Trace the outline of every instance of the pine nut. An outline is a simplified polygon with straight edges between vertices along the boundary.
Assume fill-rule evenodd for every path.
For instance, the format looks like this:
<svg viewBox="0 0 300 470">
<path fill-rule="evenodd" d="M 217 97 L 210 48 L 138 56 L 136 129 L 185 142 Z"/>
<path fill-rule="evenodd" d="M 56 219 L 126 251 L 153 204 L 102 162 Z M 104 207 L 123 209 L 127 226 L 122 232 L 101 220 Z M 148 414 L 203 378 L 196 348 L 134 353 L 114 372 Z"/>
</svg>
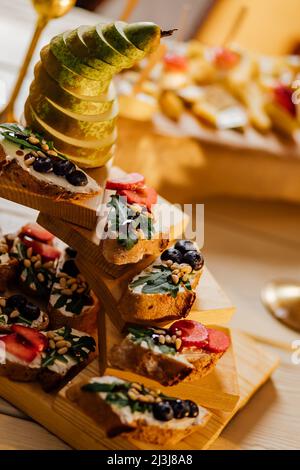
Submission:
<svg viewBox="0 0 300 470">
<path fill-rule="evenodd" d="M 55 342 L 56 340 L 56 342 L 59 341 L 63 340 L 65 339 L 61 336 L 55 333 L 53 338 Z"/>
<path fill-rule="evenodd" d="M 19 317 L 20 313 L 19 311 L 15 310 L 13 310 L 10 315 L 11 318 L 15 318 Z"/>
<path fill-rule="evenodd" d="M 78 294 L 82 294 L 85 290 L 86 289 L 82 287 L 78 289 L 77 292 Z"/>
<path fill-rule="evenodd" d="M 71 288 L 72 292 L 75 292 L 76 291 L 78 287 L 77 283 L 76 283 L 72 285 Z"/>
<path fill-rule="evenodd" d="M 73 293 L 71 289 L 63 289 L 61 292 L 62 294 L 68 296 L 72 295 L 72 293 Z"/>
<path fill-rule="evenodd" d="M 31 290 L 36 291 L 37 291 L 37 288 L 35 284 L 33 283 L 32 282 L 29 286 Z"/>
<path fill-rule="evenodd" d="M 169 267 L 171 267 L 173 264 L 172 260 L 168 260 L 164 263 Z"/>
<path fill-rule="evenodd" d="M 68 342 L 65 340 L 61 340 L 56 342 L 56 347 L 59 349 L 65 347 L 67 347 Z"/>
<path fill-rule="evenodd" d="M 54 338 L 56 335 L 57 334 L 51 331 L 50 331 L 48 332 L 47 333 L 48 338 Z"/>
<path fill-rule="evenodd" d="M 181 346 L 182 342 L 183 341 L 179 338 L 177 338 L 175 344 L 176 350 L 179 350 Z"/>
<path fill-rule="evenodd" d="M 49 269 L 53 268 L 54 263 L 52 262 L 54 261 L 49 261 L 45 263 L 44 262 L 43 266 L 45 269 Z"/>
<path fill-rule="evenodd" d="M 177 330 L 176 333 L 177 336 L 181 336 L 182 335 L 182 331 L 181 330 Z"/>
<path fill-rule="evenodd" d="M 27 269 L 28 268 L 31 266 L 31 261 L 29 259 L 25 259 L 24 261 L 24 265 Z"/>
<path fill-rule="evenodd" d="M 32 256 L 31 258 L 31 262 L 34 264 L 37 260 L 37 257 L 36 256 Z"/>
<path fill-rule="evenodd" d="M 56 349 L 56 345 L 54 340 L 52 339 L 50 339 L 49 342 L 49 347 L 52 349 Z"/>
<path fill-rule="evenodd" d="M 37 256 L 36 254 L 37 260 L 41 261 L 41 256 L 39 253 Z"/>
<path fill-rule="evenodd" d="M 40 151 L 37 151 L 38 156 L 44 158 L 46 157 L 45 153 L 43 153 L 43 152 L 39 150 Z"/>
<path fill-rule="evenodd" d="M 176 341 L 177 337 L 176 335 L 172 335 L 172 337 L 171 338 L 173 343 Z"/>
<path fill-rule="evenodd" d="M 48 150 L 47 154 L 51 156 L 56 156 L 59 154 L 54 150 Z"/>
<path fill-rule="evenodd" d="M 24 162 L 27 167 L 31 166 L 34 162 L 35 161 L 35 157 L 30 157 L 32 158 L 29 158 L 25 160 L 24 161 Z"/>
<path fill-rule="evenodd" d="M 39 139 L 34 136 L 35 135 L 30 135 L 30 137 L 28 139 L 29 142 L 34 145 L 39 144 Z"/>
<path fill-rule="evenodd" d="M 168 344 L 172 343 L 172 340 L 170 335 L 166 335 L 165 338 L 165 342 Z"/>
<path fill-rule="evenodd" d="M 68 348 L 66 347 L 64 347 L 57 350 L 58 354 L 63 355 L 67 353 L 68 352 Z"/>
<path fill-rule="evenodd" d="M 189 279 L 189 278 L 188 274 L 184 274 L 182 277 L 182 280 L 184 283 L 188 281 Z"/>
<path fill-rule="evenodd" d="M 35 262 L 34 267 L 36 269 L 37 269 L 41 268 L 42 264 L 41 266 L 41 261 L 39 260 Z"/>
<path fill-rule="evenodd" d="M 37 279 L 41 282 L 44 282 L 45 281 L 45 277 L 42 273 L 38 273 L 37 275 Z"/>
<path fill-rule="evenodd" d="M 77 279 L 75 278 L 71 278 L 67 280 L 67 285 L 70 286 L 76 283 L 77 281 Z"/>
<path fill-rule="evenodd" d="M 179 273 L 179 269 L 175 269 L 172 271 L 174 275 L 178 275 Z"/>
<path fill-rule="evenodd" d="M 0 298 L 0 305 L 1 307 L 5 307 L 6 305 L 6 299 L 4 298 Z"/>
<path fill-rule="evenodd" d="M 172 274 L 171 279 L 172 277 L 172 281 L 175 285 L 178 284 L 179 280 L 179 279 L 178 275 L 174 274 Z"/>
<path fill-rule="evenodd" d="M 47 151 L 49 150 L 49 146 L 46 144 L 42 144 L 41 146 L 42 150 Z"/>
<path fill-rule="evenodd" d="M 159 338 L 159 342 L 160 344 L 164 344 L 166 340 L 166 337 L 164 335 L 160 335 Z"/>
<path fill-rule="evenodd" d="M 57 277 L 60 278 L 66 278 L 69 276 L 67 274 L 63 272 L 59 272 L 58 274 L 57 272 Z"/>
<path fill-rule="evenodd" d="M 128 396 L 131 400 L 136 401 L 138 397 L 138 394 L 134 391 L 131 389 L 128 392 Z"/>
<path fill-rule="evenodd" d="M 131 386 L 132 387 L 137 390 L 140 391 L 142 390 L 142 386 L 138 383 L 132 383 Z"/>
</svg>

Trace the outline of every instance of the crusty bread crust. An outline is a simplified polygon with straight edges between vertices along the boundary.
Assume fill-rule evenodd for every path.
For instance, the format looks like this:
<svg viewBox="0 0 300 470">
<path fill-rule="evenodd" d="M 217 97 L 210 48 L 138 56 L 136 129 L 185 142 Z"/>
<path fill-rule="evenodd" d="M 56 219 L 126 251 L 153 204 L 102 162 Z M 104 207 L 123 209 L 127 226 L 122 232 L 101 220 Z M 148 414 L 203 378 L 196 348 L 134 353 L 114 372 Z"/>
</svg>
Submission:
<svg viewBox="0 0 300 470">
<path fill-rule="evenodd" d="M 155 238 L 150 240 L 139 240 L 137 244 L 133 246 L 130 250 L 127 250 L 120 245 L 116 239 L 106 239 L 102 241 L 101 246 L 103 254 L 106 260 L 110 263 L 118 265 L 130 264 L 131 263 L 136 263 L 141 260 L 144 256 L 148 255 L 157 256 L 168 246 L 169 240 L 161 236 L 159 238 Z"/>
<path fill-rule="evenodd" d="M 6 290 L 7 289 L 7 285 L 15 278 L 18 263 L 16 259 L 11 259 L 9 263 L 5 264 L 0 264 L 0 293 L 2 290 L 2 292 Z"/>
<path fill-rule="evenodd" d="M 68 191 L 59 186 L 52 184 L 50 184 L 32 177 L 30 174 L 22 170 L 21 166 L 14 160 L 7 162 L 6 159 L 6 155 L 3 147 L 0 143 L 0 174 L 2 181 L 5 180 L 10 184 L 24 189 L 34 193 L 43 194 L 47 196 L 55 198 L 57 200 L 63 199 L 64 200 L 81 200 L 93 197 L 98 193 L 76 193 Z"/>
<path fill-rule="evenodd" d="M 45 312 L 41 312 L 40 316 L 35 320 L 34 320 L 30 326 L 32 328 L 34 328 L 40 331 L 45 331 L 47 328 L 49 324 L 49 317 Z M 0 327 L 0 332 L 6 332 L 11 330 L 11 328 L 12 324 L 1 324 Z M 20 321 L 20 323 L 16 322 L 16 324 L 22 324 Z"/>
<path fill-rule="evenodd" d="M 26 382 L 35 381 L 38 375 L 40 369 L 37 367 L 33 368 L 28 365 L 24 365 L 8 360 L 6 360 L 5 364 L 0 364 L 0 376 L 5 376 L 15 381 Z"/>
<path fill-rule="evenodd" d="M 130 439 L 139 440 L 148 443 L 157 445 L 168 446 L 176 443 L 183 439 L 191 433 L 204 426 L 210 417 L 209 411 L 206 416 L 198 426 L 193 424 L 183 429 L 179 429 L 171 426 L 167 427 L 162 426 L 159 422 L 150 425 L 142 417 L 130 422 L 123 422 L 120 417 L 98 394 L 94 393 L 85 392 L 80 389 L 83 384 L 78 384 L 69 388 L 67 392 L 67 397 L 78 405 L 84 412 L 105 429 L 108 437 L 114 437 L 118 435 L 123 434 Z"/>
<path fill-rule="evenodd" d="M 186 317 L 191 309 L 196 297 L 194 290 L 188 290 L 186 289 L 182 292 L 178 292 L 175 298 L 168 294 L 150 294 L 136 293 L 128 288 L 126 293 L 121 299 L 118 305 L 122 315 L 126 321 L 149 321 L 172 320 Z M 191 283 L 192 289 L 195 289 L 199 281 L 202 271 L 202 270 L 196 272 L 193 280 Z"/>
<path fill-rule="evenodd" d="M 65 315 L 61 310 L 53 308 L 53 307 L 49 302 L 48 306 L 48 310 L 50 319 L 50 329 L 58 329 L 64 326 L 67 326 L 74 329 L 88 333 L 93 334 L 97 328 L 97 316 L 100 308 L 99 301 L 95 295 L 91 290 L 91 296 L 93 300 L 93 305 L 85 308 L 83 313 L 78 315 L 74 314 L 70 316 Z"/>
<path fill-rule="evenodd" d="M 130 371 L 156 381 L 165 386 L 172 386 L 184 381 L 195 381 L 205 376 L 210 373 L 223 353 L 212 353 L 201 350 L 197 355 L 185 356 L 190 363 L 190 366 L 169 355 L 157 353 L 149 349 L 143 348 L 126 337 L 121 344 L 113 346 L 109 354 L 109 360 L 112 366 L 124 370 Z"/>
<path fill-rule="evenodd" d="M 38 375 L 38 379 L 44 391 L 49 392 L 58 388 L 60 388 L 66 384 L 70 380 L 78 374 L 90 361 L 90 359 L 87 360 L 73 366 L 69 369 L 65 375 L 58 374 L 57 372 L 52 371 L 47 368 L 41 368 Z"/>
</svg>

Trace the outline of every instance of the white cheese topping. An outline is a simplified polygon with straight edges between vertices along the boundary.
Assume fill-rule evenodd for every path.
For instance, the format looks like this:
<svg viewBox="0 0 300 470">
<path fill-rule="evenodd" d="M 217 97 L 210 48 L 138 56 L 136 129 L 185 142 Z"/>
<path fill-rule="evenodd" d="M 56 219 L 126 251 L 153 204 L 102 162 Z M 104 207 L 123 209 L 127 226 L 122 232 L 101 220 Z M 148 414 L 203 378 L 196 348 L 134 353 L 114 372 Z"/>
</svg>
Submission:
<svg viewBox="0 0 300 470">
<path fill-rule="evenodd" d="M 86 194 L 99 192 L 100 188 L 96 182 L 96 181 L 86 174 L 88 181 L 87 185 L 83 186 L 75 186 L 71 184 L 62 176 L 58 176 L 53 173 L 55 172 L 47 173 L 41 173 L 34 170 L 32 165 L 30 166 L 26 166 L 24 158 L 26 154 L 30 153 L 32 149 L 22 149 L 23 155 L 19 156 L 16 152 L 21 150 L 19 145 L 9 141 L 0 136 L 0 143 L 3 147 L 7 156 L 6 157 L 6 161 L 9 162 L 16 161 L 20 165 L 22 169 L 28 173 L 33 177 L 43 182 L 61 187 L 63 191 L 68 191 L 73 193 L 77 193 Z"/>
</svg>

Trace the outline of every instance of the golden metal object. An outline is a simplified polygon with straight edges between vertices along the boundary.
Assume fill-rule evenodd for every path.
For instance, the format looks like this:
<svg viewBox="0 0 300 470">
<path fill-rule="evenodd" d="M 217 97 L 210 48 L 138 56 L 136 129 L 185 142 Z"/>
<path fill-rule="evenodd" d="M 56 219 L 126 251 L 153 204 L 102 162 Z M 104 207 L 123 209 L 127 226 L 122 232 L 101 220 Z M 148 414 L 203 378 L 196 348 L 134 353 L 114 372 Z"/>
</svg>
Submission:
<svg viewBox="0 0 300 470">
<path fill-rule="evenodd" d="M 288 280 L 275 280 L 266 284 L 262 290 L 261 295 L 261 299 L 264 305 L 271 314 L 278 320 L 293 330 L 300 331 L 300 282 Z"/>
<path fill-rule="evenodd" d="M 58 18 L 68 13 L 75 4 L 76 0 L 32 0 L 33 5 L 38 14 L 34 33 L 33 35 L 23 63 L 19 72 L 19 74 L 13 90 L 8 103 L 4 110 L 0 114 L 0 123 L 5 122 L 16 122 L 17 120 L 14 115 L 14 105 L 18 95 L 31 60 L 38 41 L 42 32 L 50 20 L 53 19 Z"/>
</svg>

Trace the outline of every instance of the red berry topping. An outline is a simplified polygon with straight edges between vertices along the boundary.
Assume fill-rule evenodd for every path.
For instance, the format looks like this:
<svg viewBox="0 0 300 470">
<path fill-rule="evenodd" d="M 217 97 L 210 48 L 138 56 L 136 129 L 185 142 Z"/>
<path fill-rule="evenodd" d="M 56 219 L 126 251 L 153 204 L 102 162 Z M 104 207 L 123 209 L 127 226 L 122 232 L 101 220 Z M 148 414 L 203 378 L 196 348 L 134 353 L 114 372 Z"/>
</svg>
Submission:
<svg viewBox="0 0 300 470">
<path fill-rule="evenodd" d="M 292 100 L 293 90 L 289 87 L 281 84 L 274 88 L 274 95 L 275 101 L 289 113 L 294 117 L 296 116 L 296 107 Z"/>
<path fill-rule="evenodd" d="M 221 47 L 216 49 L 214 57 L 214 61 L 215 65 L 221 69 L 225 69 L 225 70 L 233 68 L 239 62 L 240 58 L 239 54 L 226 48 Z"/>
<path fill-rule="evenodd" d="M 29 363 L 33 361 L 37 355 L 38 351 L 32 347 L 31 343 L 28 343 L 26 339 L 19 335 L 16 333 L 0 337 L 0 341 L 5 342 L 5 351 L 13 355 L 19 359 Z"/>
<path fill-rule="evenodd" d="M 54 235 L 52 234 L 36 223 L 27 223 L 21 230 L 21 236 L 27 236 L 33 239 L 40 241 L 40 242 L 49 243 L 54 239 Z"/>
<path fill-rule="evenodd" d="M 121 189 L 128 190 L 133 190 L 137 187 L 143 185 L 145 181 L 144 176 L 138 173 L 130 173 L 121 178 L 112 178 L 106 181 L 106 189 L 115 190 L 123 190 Z"/>
<path fill-rule="evenodd" d="M 48 345 L 48 340 L 46 336 L 38 331 L 36 329 L 16 324 L 11 327 L 11 330 L 15 333 L 23 338 L 25 338 L 28 343 L 32 346 L 32 348 L 39 352 L 41 352 L 46 349 L 47 349 Z"/>
<path fill-rule="evenodd" d="M 209 328 L 207 328 L 208 334 L 208 341 L 206 347 L 205 345 L 205 349 L 211 352 L 217 353 L 221 353 L 226 351 L 229 348 L 230 344 L 230 340 L 228 336 L 223 332 L 222 331 Z"/>
<path fill-rule="evenodd" d="M 135 190 L 118 190 L 117 194 L 127 198 L 127 203 L 132 204 L 137 204 L 146 206 L 148 211 L 151 212 L 152 205 L 156 204 L 157 200 L 157 193 L 154 188 L 144 186 L 136 188 Z"/>
<path fill-rule="evenodd" d="M 165 55 L 164 59 L 164 63 L 166 67 L 175 71 L 186 71 L 188 66 L 187 58 L 184 56 L 169 53 Z"/>
<path fill-rule="evenodd" d="M 30 238 L 26 236 L 25 235 L 23 239 L 22 237 L 22 242 L 28 247 L 32 247 L 33 252 L 36 256 L 36 254 L 40 254 L 44 261 L 52 261 L 60 257 L 61 253 L 61 251 L 56 248 L 52 246 Z"/>
<path fill-rule="evenodd" d="M 172 324 L 170 328 L 170 334 L 175 335 L 178 330 L 182 332 L 180 338 L 182 341 L 181 349 L 184 348 L 189 348 L 193 347 L 198 348 L 203 348 L 206 346 L 208 339 L 208 331 L 206 327 L 200 323 L 192 320 L 179 320 Z"/>
</svg>

